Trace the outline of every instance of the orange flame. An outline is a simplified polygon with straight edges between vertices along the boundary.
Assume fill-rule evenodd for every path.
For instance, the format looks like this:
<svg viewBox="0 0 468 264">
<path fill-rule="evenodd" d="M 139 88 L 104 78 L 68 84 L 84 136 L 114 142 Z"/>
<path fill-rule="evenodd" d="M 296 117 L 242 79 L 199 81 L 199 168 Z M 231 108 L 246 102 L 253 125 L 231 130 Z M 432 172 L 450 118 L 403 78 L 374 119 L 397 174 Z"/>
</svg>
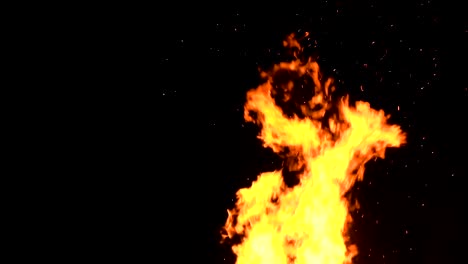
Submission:
<svg viewBox="0 0 468 264">
<path fill-rule="evenodd" d="M 292 51 L 292 61 L 276 64 L 270 72 L 261 72 L 266 81 L 258 87 L 248 92 L 245 107 L 245 120 L 261 126 L 260 138 L 265 146 L 286 157 L 283 170 L 262 173 L 250 188 L 240 189 L 237 193 L 237 200 L 235 208 L 228 211 L 228 218 L 224 227 L 225 238 L 241 237 L 241 242 L 231 247 L 237 256 L 237 264 L 278 264 L 293 263 L 297 264 L 312 263 L 331 264 L 352 263 L 352 259 L 357 253 L 357 247 L 348 243 L 346 230 L 351 220 L 349 213 L 351 205 L 344 195 L 353 185 L 356 180 L 363 180 L 364 164 L 373 157 L 384 158 L 385 147 L 397 147 L 404 143 L 405 137 L 399 126 L 386 124 L 388 117 L 381 111 L 373 110 L 367 102 L 359 102 L 350 107 L 348 98 L 333 98 L 334 85 L 332 78 L 324 79 L 321 74 L 317 62 L 310 58 L 304 62 L 299 59 L 302 49 L 293 33 L 283 42 L 284 46 Z M 311 89 L 313 96 L 306 102 L 297 103 L 293 93 L 299 89 Z M 294 171 L 298 176 L 298 183 L 292 186 L 285 183 L 283 174 L 287 171 Z M 294 113 L 284 113 L 287 107 L 296 109 Z"/>
</svg>

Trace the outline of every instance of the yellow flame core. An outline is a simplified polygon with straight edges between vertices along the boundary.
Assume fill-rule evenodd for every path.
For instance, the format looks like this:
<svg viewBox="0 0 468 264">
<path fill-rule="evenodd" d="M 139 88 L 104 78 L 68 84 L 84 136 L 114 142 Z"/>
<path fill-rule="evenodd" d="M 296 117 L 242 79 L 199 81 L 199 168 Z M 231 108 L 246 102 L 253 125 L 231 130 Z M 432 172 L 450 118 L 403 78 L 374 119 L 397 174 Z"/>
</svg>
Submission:
<svg viewBox="0 0 468 264">
<path fill-rule="evenodd" d="M 357 247 L 348 244 L 346 230 L 351 220 L 349 213 L 350 204 L 343 196 L 353 185 L 356 180 L 362 180 L 365 162 L 374 157 L 384 158 L 385 147 L 397 147 L 404 143 L 405 137 L 399 126 L 386 124 L 388 117 L 381 111 L 373 110 L 367 102 L 357 102 L 354 106 L 350 106 L 347 98 L 343 98 L 332 106 L 333 79 L 323 80 L 317 63 L 311 59 L 304 63 L 294 54 L 295 60 L 275 65 L 271 71 L 262 73 L 266 79 L 265 83 L 247 93 L 247 101 L 245 105 L 245 119 L 261 126 L 260 138 L 266 146 L 279 153 L 286 148 L 297 157 L 294 164 L 285 165 L 302 166 L 299 183 L 292 187 L 285 185 L 281 171 L 262 173 L 250 188 L 240 189 L 237 193 L 237 200 L 235 208 L 228 211 L 229 215 L 224 228 L 228 238 L 240 234 L 242 239 L 241 243 L 234 245 L 233 250 L 237 257 L 237 264 L 284 264 L 288 263 L 301 264 L 309 263 L 330 264 L 352 263 L 352 259 L 357 253 Z M 295 79 L 307 80 L 314 91 L 313 97 L 299 108 L 306 118 L 300 118 L 296 115 L 288 117 L 275 102 L 273 96 L 279 90 L 284 92 L 283 101 L 291 100 L 288 95 L 295 87 Z M 286 47 L 302 49 L 292 34 L 284 43 Z M 290 80 L 277 81 L 276 76 L 281 72 L 286 72 Z M 338 111 L 333 115 L 326 115 L 333 107 Z"/>
</svg>

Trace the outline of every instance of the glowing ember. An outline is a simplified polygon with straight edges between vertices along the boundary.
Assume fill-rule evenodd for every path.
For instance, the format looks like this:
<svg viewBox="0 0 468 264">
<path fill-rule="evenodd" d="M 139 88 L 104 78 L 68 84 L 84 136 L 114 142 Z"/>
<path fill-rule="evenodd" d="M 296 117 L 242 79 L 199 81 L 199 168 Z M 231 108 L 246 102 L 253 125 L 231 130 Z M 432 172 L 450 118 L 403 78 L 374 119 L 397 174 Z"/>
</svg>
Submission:
<svg viewBox="0 0 468 264">
<path fill-rule="evenodd" d="M 305 61 L 301 61 L 302 49 L 293 33 L 284 42 L 284 46 L 291 51 L 292 60 L 275 65 L 271 71 L 261 73 L 266 81 L 257 88 L 248 92 L 245 107 L 245 119 L 262 127 L 259 137 L 266 147 L 285 157 L 284 165 L 281 171 L 268 172 L 260 175 L 250 188 L 240 189 L 237 193 L 237 201 L 234 209 L 228 210 L 229 215 L 224 228 L 225 238 L 240 237 L 240 243 L 233 245 L 233 250 L 237 257 L 237 264 L 278 264 L 293 263 L 298 264 L 309 263 L 332 264 L 351 263 L 353 258 L 357 253 L 357 248 L 349 243 L 346 230 L 351 220 L 348 212 L 352 206 L 344 196 L 356 180 L 362 180 L 365 163 L 373 157 L 384 158 L 385 147 L 397 147 L 404 143 L 405 137 L 399 126 L 386 124 L 388 117 L 381 111 L 373 110 L 367 102 L 357 102 L 354 107 L 349 105 L 347 97 L 335 98 L 333 80 L 322 78 L 317 62 L 310 58 Z M 297 102 L 297 91 L 306 91 L 308 88 L 311 93 L 308 101 Z M 286 179 L 292 174 L 297 178 L 295 183 L 287 183 Z"/>
</svg>

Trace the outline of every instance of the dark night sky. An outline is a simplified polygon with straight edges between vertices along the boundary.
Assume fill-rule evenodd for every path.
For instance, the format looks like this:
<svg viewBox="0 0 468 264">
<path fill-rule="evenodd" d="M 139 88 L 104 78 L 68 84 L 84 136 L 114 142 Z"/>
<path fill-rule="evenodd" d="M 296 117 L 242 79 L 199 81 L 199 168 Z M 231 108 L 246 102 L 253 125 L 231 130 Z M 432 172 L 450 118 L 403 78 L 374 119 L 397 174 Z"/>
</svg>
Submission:
<svg viewBox="0 0 468 264">
<path fill-rule="evenodd" d="M 126 205 L 133 216 L 134 229 L 125 229 L 135 233 L 136 255 L 157 262 L 161 241 L 169 249 L 178 252 L 172 257 L 182 263 L 235 263 L 228 246 L 219 244 L 219 232 L 227 217 L 226 210 L 233 206 L 236 190 L 249 186 L 259 173 L 280 168 L 280 159 L 256 139 L 257 127 L 243 121 L 243 105 L 246 91 L 258 85 L 258 66 L 270 66 L 280 58 L 282 39 L 291 32 L 310 31 L 311 45 L 315 45 L 322 71 L 338 81 L 338 88 L 350 95 L 351 100 L 363 100 L 391 115 L 390 122 L 400 125 L 407 134 L 408 143 L 400 148 L 387 150 L 387 159 L 368 162 L 364 181 L 356 184 L 356 194 L 362 206 L 351 234 L 360 252 L 355 263 L 457 263 L 467 244 L 462 234 L 465 212 L 463 179 L 467 174 L 467 163 L 465 126 L 468 94 L 466 76 L 460 74 L 467 65 L 454 63 L 465 53 L 460 48 L 466 44 L 467 26 L 466 19 L 445 16 L 438 2 L 429 0 L 412 0 L 403 5 L 371 1 L 345 1 L 321 0 L 302 5 L 282 6 L 267 8 L 244 8 L 233 5 L 186 8 L 161 8 L 155 12 L 144 7 L 132 9 L 132 27 L 128 29 L 135 53 L 137 73 L 128 103 L 134 109 L 128 118 L 136 147 L 134 176 L 128 177 L 133 184 L 128 192 L 132 202 Z"/>
</svg>

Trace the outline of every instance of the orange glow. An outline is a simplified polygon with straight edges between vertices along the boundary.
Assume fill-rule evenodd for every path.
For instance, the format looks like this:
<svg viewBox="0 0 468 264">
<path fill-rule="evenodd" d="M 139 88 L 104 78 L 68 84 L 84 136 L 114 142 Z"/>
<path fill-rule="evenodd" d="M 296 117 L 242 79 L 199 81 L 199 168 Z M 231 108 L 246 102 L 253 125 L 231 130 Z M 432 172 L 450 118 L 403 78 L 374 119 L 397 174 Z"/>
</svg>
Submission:
<svg viewBox="0 0 468 264">
<path fill-rule="evenodd" d="M 265 146 L 280 154 L 287 156 L 282 170 L 263 173 L 253 182 L 251 187 L 238 190 L 235 208 L 228 210 L 228 218 L 224 227 L 226 238 L 231 238 L 238 235 L 242 238 L 240 244 L 235 244 L 232 248 L 237 257 L 237 264 L 301 264 L 310 263 L 331 264 L 352 263 L 352 259 L 358 252 L 356 246 L 349 244 L 346 231 L 351 219 L 349 212 L 351 205 L 343 196 L 353 185 L 356 180 L 362 180 L 364 172 L 364 165 L 369 160 L 376 157 L 384 158 L 385 147 L 397 147 L 404 143 L 405 137 L 399 126 L 386 124 L 388 117 L 384 112 L 372 109 L 369 103 L 359 101 L 352 107 L 347 97 L 334 99 L 334 92 L 333 78 L 323 78 L 316 61 L 310 58 L 305 62 L 299 59 L 302 49 L 294 35 L 290 35 L 283 43 L 285 47 L 292 50 L 293 61 L 276 64 L 269 72 L 261 72 L 266 81 L 256 88 L 248 91 L 245 107 L 245 120 L 256 124 L 262 128 L 259 137 Z M 294 102 L 293 91 L 298 88 L 298 83 L 302 84 L 302 89 L 312 89 L 314 95 L 307 102 Z M 290 186 L 283 181 L 283 173 L 285 169 L 298 171 L 298 184 Z M 286 115 L 278 103 L 292 103 L 297 106 L 295 115 Z"/>
</svg>

